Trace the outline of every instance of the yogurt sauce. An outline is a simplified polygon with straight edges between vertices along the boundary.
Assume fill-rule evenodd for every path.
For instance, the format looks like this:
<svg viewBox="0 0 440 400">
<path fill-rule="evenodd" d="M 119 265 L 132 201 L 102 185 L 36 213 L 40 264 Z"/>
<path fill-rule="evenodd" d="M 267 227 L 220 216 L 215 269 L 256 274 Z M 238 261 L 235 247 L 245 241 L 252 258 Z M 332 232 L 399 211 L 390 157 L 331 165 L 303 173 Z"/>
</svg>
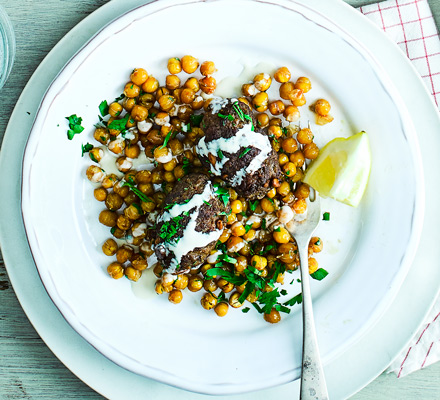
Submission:
<svg viewBox="0 0 440 400">
<path fill-rule="evenodd" d="M 268 137 L 258 132 L 252 131 L 252 125 L 248 124 L 241 128 L 232 138 L 221 138 L 208 142 L 205 141 L 205 137 L 201 138 L 197 146 L 197 153 L 202 156 L 208 157 L 209 152 L 216 157 L 216 162 L 213 166 L 211 163 L 211 172 L 217 176 L 221 176 L 223 167 L 230 158 L 223 156 L 222 160 L 218 155 L 219 150 L 229 153 L 238 153 L 240 149 L 250 146 L 254 147 L 260 150 L 259 154 L 255 156 L 248 166 L 237 171 L 231 182 L 232 186 L 240 185 L 246 175 L 251 174 L 260 168 L 271 152 L 271 146 Z"/>
<path fill-rule="evenodd" d="M 168 210 L 158 217 L 157 222 L 166 222 L 185 213 L 189 213 L 190 219 L 183 232 L 181 237 L 177 242 L 172 241 L 159 244 L 157 247 L 162 247 L 167 255 L 172 253 L 173 255 L 171 266 L 165 271 L 171 273 L 175 272 L 181 262 L 182 258 L 196 247 L 204 247 L 214 241 L 218 240 L 223 230 L 217 230 L 207 233 L 195 231 L 198 219 L 200 208 L 204 203 L 209 201 L 214 195 L 212 186 L 209 181 L 201 194 L 196 194 L 191 198 L 189 202 L 181 204 L 175 204 Z M 193 212 L 189 210 L 194 209 Z"/>
</svg>

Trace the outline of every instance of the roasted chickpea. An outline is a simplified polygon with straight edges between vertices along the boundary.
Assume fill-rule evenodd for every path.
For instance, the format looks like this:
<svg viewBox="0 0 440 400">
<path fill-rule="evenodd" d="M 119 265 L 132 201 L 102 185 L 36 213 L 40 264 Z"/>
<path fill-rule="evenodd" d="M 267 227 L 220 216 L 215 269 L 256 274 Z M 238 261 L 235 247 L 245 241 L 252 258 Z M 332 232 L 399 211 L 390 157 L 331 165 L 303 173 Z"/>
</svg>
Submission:
<svg viewBox="0 0 440 400">
<path fill-rule="evenodd" d="M 107 196 L 107 191 L 105 188 L 101 187 L 94 189 L 94 196 L 96 200 L 101 201 L 101 202 L 106 200 Z"/>
<path fill-rule="evenodd" d="M 203 76 L 207 76 L 211 75 L 216 72 L 215 63 L 211 61 L 206 61 L 202 63 L 200 67 L 200 72 Z"/>
<path fill-rule="evenodd" d="M 228 312 L 229 307 L 228 303 L 222 302 L 215 306 L 214 310 L 219 317 L 224 317 Z"/>
<path fill-rule="evenodd" d="M 243 203 L 239 200 L 234 200 L 231 204 L 231 209 L 233 213 L 238 214 L 242 212 L 243 210 Z"/>
<path fill-rule="evenodd" d="M 138 281 L 142 274 L 142 272 L 130 266 L 125 269 L 125 275 L 128 279 L 136 282 L 137 281 Z"/>
<path fill-rule="evenodd" d="M 294 122 L 298 121 L 300 117 L 300 113 L 297 107 L 292 105 L 290 105 L 286 107 L 283 113 L 283 115 L 288 122 Z"/>
<path fill-rule="evenodd" d="M 310 241 L 309 245 L 314 253 L 318 253 L 322 251 L 323 245 L 322 240 L 318 237 L 312 237 Z"/>
<path fill-rule="evenodd" d="M 135 84 L 139 86 L 141 86 L 148 78 L 148 74 L 146 70 L 142 68 L 137 68 L 133 70 L 130 76 L 130 80 Z"/>
<path fill-rule="evenodd" d="M 270 119 L 269 126 L 276 126 L 282 128 L 282 120 L 280 118 L 274 117 Z"/>
<path fill-rule="evenodd" d="M 284 83 L 289 81 L 291 77 L 291 74 L 288 68 L 286 67 L 281 67 L 275 72 L 274 77 L 275 80 L 280 83 Z"/>
<path fill-rule="evenodd" d="M 181 62 L 179 58 L 175 57 L 174 58 L 170 58 L 168 61 L 167 67 L 169 72 L 172 74 L 177 74 L 181 72 L 182 68 Z"/>
<path fill-rule="evenodd" d="M 158 294 L 163 294 L 165 291 L 165 289 L 162 284 L 160 280 L 157 280 L 155 284 L 155 292 Z"/>
<path fill-rule="evenodd" d="M 306 211 L 307 207 L 307 204 L 305 199 L 299 199 L 295 201 L 293 205 L 293 210 L 298 214 L 302 214 Z"/>
<path fill-rule="evenodd" d="M 296 172 L 296 165 L 291 162 L 289 162 L 284 165 L 283 166 L 283 171 L 286 175 L 290 177 L 294 175 Z"/>
<path fill-rule="evenodd" d="M 314 136 L 312 132 L 309 128 L 303 128 L 298 132 L 297 137 L 298 142 L 305 145 L 311 143 L 312 143 Z"/>
<path fill-rule="evenodd" d="M 260 201 L 260 204 L 264 212 L 270 213 L 275 211 L 275 206 L 273 200 L 270 199 L 266 197 Z"/>
<path fill-rule="evenodd" d="M 209 310 L 216 306 L 217 304 L 217 299 L 213 294 L 209 293 L 205 293 L 202 298 L 201 300 L 201 304 L 204 309 Z"/>
<path fill-rule="evenodd" d="M 279 187 L 277 189 L 278 194 L 283 197 L 287 195 L 291 190 L 289 183 L 287 181 L 283 181 Z"/>
<path fill-rule="evenodd" d="M 255 255 L 251 258 L 251 265 L 258 270 L 261 271 L 267 266 L 267 258 L 261 256 Z"/>
<path fill-rule="evenodd" d="M 258 126 L 262 127 L 263 128 L 269 125 L 269 117 L 268 115 L 264 113 L 261 113 L 256 116 Z"/>
<path fill-rule="evenodd" d="M 303 92 L 301 89 L 293 89 L 289 96 L 289 100 L 293 103 L 291 104 L 297 107 L 302 106 L 307 103 Z"/>
<path fill-rule="evenodd" d="M 244 246 L 244 242 L 242 238 L 237 236 L 232 236 L 228 239 L 227 243 L 227 247 L 228 251 L 233 252 L 237 252 L 241 250 Z"/>
<path fill-rule="evenodd" d="M 118 194 L 114 192 L 112 192 L 107 195 L 106 201 L 105 199 L 105 204 L 108 209 L 112 211 L 115 211 L 121 208 L 123 204 L 123 198 Z"/>
<path fill-rule="evenodd" d="M 180 303 L 182 301 L 183 297 L 181 290 L 177 289 L 173 289 L 169 294 L 168 299 L 171 303 L 176 304 Z"/>
<path fill-rule="evenodd" d="M 279 160 L 278 159 L 280 166 L 282 166 L 288 162 L 289 161 L 289 157 L 284 153 L 280 153 L 278 156 Z"/>
<path fill-rule="evenodd" d="M 124 150 L 126 145 L 125 140 L 122 139 L 124 138 L 117 138 L 117 139 L 110 141 L 108 145 L 108 149 L 115 154 L 122 154 L 122 153 Z"/>
<path fill-rule="evenodd" d="M 259 112 L 263 112 L 267 110 L 268 106 L 268 94 L 265 92 L 261 92 L 257 94 L 252 98 L 252 104 L 255 109 Z"/>
<path fill-rule="evenodd" d="M 173 284 L 173 286 L 177 289 L 179 289 L 184 290 L 188 285 L 189 279 L 188 275 L 184 274 L 179 274 Z"/>
<path fill-rule="evenodd" d="M 312 274 L 317 271 L 318 267 L 318 263 L 316 259 L 312 257 L 311 256 L 308 260 L 308 266 L 309 274 Z"/>
<path fill-rule="evenodd" d="M 318 99 L 314 105 L 314 111 L 318 114 L 322 116 L 327 116 L 329 113 L 331 108 L 330 104 L 327 100 L 323 99 Z"/>
<path fill-rule="evenodd" d="M 231 230 L 229 229 L 224 229 L 220 237 L 219 236 L 219 240 L 221 243 L 225 243 L 228 240 L 231 235 Z"/>
<path fill-rule="evenodd" d="M 146 120 L 149 112 L 147 108 L 141 105 L 136 105 L 132 108 L 131 112 L 131 116 L 134 120 L 138 122 Z"/>
<path fill-rule="evenodd" d="M 272 80 L 269 74 L 265 73 L 258 73 L 254 78 L 253 82 L 257 90 L 261 91 L 259 92 L 264 92 L 268 90 L 271 85 L 272 81 Z"/>
<path fill-rule="evenodd" d="M 294 89 L 294 84 L 291 82 L 284 82 L 286 83 L 282 83 L 279 90 L 280 96 L 282 99 L 286 100 L 290 100 L 290 95 L 295 88 Z"/>
<path fill-rule="evenodd" d="M 258 91 L 254 84 L 253 84 L 247 83 L 249 84 L 243 84 L 242 87 L 242 92 L 244 96 L 246 96 L 250 97 L 255 96 L 258 92 Z"/>
<path fill-rule="evenodd" d="M 110 276 L 114 279 L 119 279 L 123 277 L 124 275 L 124 270 L 123 266 L 119 263 L 117 262 L 113 262 L 107 267 L 107 271 Z"/>
<path fill-rule="evenodd" d="M 204 281 L 203 285 L 204 289 L 208 292 L 214 292 L 218 287 L 216 281 L 213 279 L 208 279 Z"/>
<path fill-rule="evenodd" d="M 133 165 L 132 161 L 126 157 L 120 157 L 116 160 L 115 164 L 118 170 L 122 172 L 126 172 L 130 171 Z"/>
<path fill-rule="evenodd" d="M 120 115 L 123 109 L 123 108 L 121 104 L 117 102 L 114 102 L 109 105 L 109 113 L 111 117 L 116 117 Z"/>
<path fill-rule="evenodd" d="M 269 136 L 274 136 L 272 137 L 278 138 L 282 136 L 283 132 L 281 127 L 276 125 L 271 125 L 270 127 L 269 125 L 268 132 Z"/>
<path fill-rule="evenodd" d="M 213 94 L 216 88 L 216 80 L 214 77 L 210 76 L 207 76 L 199 80 L 200 88 L 203 92 L 207 94 Z"/>
<path fill-rule="evenodd" d="M 268 107 L 272 115 L 279 115 L 283 113 L 285 109 L 285 107 L 284 103 L 280 100 L 276 100 L 276 101 L 270 103 Z"/>
<path fill-rule="evenodd" d="M 125 235 L 126 232 L 123 230 L 120 229 L 116 227 L 112 230 L 112 235 L 116 238 L 118 239 L 122 239 Z"/>
<path fill-rule="evenodd" d="M 274 240 L 278 243 L 288 243 L 290 240 L 290 235 L 289 233 L 284 227 L 280 226 L 274 230 L 273 235 Z"/>
<path fill-rule="evenodd" d="M 188 286 L 187 284 L 188 289 L 192 292 L 196 292 L 202 289 L 203 285 L 203 281 L 201 277 L 197 275 L 191 275 L 188 280 Z"/>
<path fill-rule="evenodd" d="M 159 87 L 159 83 L 157 79 L 152 76 L 150 76 L 142 85 L 142 90 L 147 93 L 153 93 L 157 91 Z"/>
<path fill-rule="evenodd" d="M 291 154 L 289 158 L 291 162 L 293 162 L 296 166 L 296 167 L 300 168 L 304 165 L 305 161 L 305 159 L 304 155 L 301 150 L 298 150 Z"/>
<path fill-rule="evenodd" d="M 294 193 L 296 198 L 300 199 L 304 199 L 308 198 L 310 193 L 310 189 L 308 185 L 304 183 L 302 183 L 298 185 Z"/>
<path fill-rule="evenodd" d="M 186 104 L 189 104 L 193 102 L 196 96 L 195 92 L 192 89 L 186 88 L 182 90 L 181 95 L 181 101 Z"/>
<path fill-rule="evenodd" d="M 165 84 L 168 89 L 170 90 L 174 90 L 180 87 L 180 78 L 176 75 L 167 75 L 166 78 Z"/>
<path fill-rule="evenodd" d="M 97 166 L 93 165 L 89 166 L 86 172 L 86 175 L 88 179 L 92 182 L 96 183 L 98 182 L 102 182 L 105 177 L 105 173 L 104 170 Z"/>
<path fill-rule="evenodd" d="M 123 101 L 122 104 L 123 108 L 128 112 L 130 112 L 136 103 L 136 100 L 133 98 L 126 97 Z"/>
<path fill-rule="evenodd" d="M 108 256 L 113 256 L 116 252 L 118 248 L 116 241 L 110 238 L 103 243 L 102 248 L 103 253 Z"/>
<path fill-rule="evenodd" d="M 231 227 L 231 231 L 232 235 L 239 237 L 239 236 L 243 236 L 246 232 L 245 228 L 241 222 L 237 221 Z"/>
<path fill-rule="evenodd" d="M 203 97 L 199 96 L 197 96 L 191 104 L 191 106 L 193 109 L 194 110 L 198 110 L 202 108 L 203 107 L 204 101 Z"/>
<path fill-rule="evenodd" d="M 274 308 L 273 307 L 269 314 L 264 314 L 264 319 L 268 322 L 274 324 L 274 323 L 278 323 L 281 319 L 280 313 Z"/>
<path fill-rule="evenodd" d="M 303 153 L 305 158 L 310 159 L 315 159 L 317 158 L 319 154 L 319 150 L 316 144 L 312 142 L 304 146 Z"/>
<path fill-rule="evenodd" d="M 284 243 L 279 246 L 277 250 L 280 255 L 279 260 L 285 263 L 292 263 L 296 261 L 298 257 L 298 251 L 296 246 L 292 243 Z"/>
<path fill-rule="evenodd" d="M 229 301 L 229 303 L 231 307 L 235 308 L 239 308 L 243 305 L 242 304 L 239 300 L 241 293 L 237 292 L 235 292 L 230 296 Z"/>
<path fill-rule="evenodd" d="M 189 55 L 185 55 L 181 60 L 182 69 L 187 73 L 190 74 L 194 73 L 197 69 L 199 65 L 198 60 L 194 57 Z"/>
<path fill-rule="evenodd" d="M 176 101 L 176 98 L 170 95 L 162 95 L 158 100 L 160 108 L 165 111 L 167 111 L 171 109 L 174 105 Z"/>
<path fill-rule="evenodd" d="M 307 93 L 311 88 L 311 84 L 310 80 L 306 77 L 299 77 L 296 82 L 295 85 L 295 89 L 299 89 L 303 91 L 303 93 Z"/>
<path fill-rule="evenodd" d="M 123 264 L 128 261 L 132 257 L 134 253 L 133 248 L 127 245 L 122 245 L 116 252 L 116 258 L 119 263 Z"/>
<path fill-rule="evenodd" d="M 294 153 L 298 148 L 297 142 L 294 138 L 290 137 L 285 139 L 284 139 L 281 144 L 282 149 L 287 153 Z"/>
<path fill-rule="evenodd" d="M 124 91 L 124 95 L 129 98 L 134 98 L 140 95 L 140 87 L 132 82 L 128 82 L 125 86 Z"/>
<path fill-rule="evenodd" d="M 96 140 L 102 144 L 107 144 L 108 141 L 110 137 L 109 132 L 104 128 L 96 128 L 94 132 L 94 139 Z"/>
<path fill-rule="evenodd" d="M 130 158 L 131 159 L 135 159 L 139 157 L 140 153 L 140 148 L 139 146 L 135 144 L 136 145 L 131 145 L 127 147 L 126 146 L 125 153 L 126 157 Z"/>
<path fill-rule="evenodd" d="M 104 225 L 109 227 L 113 227 L 116 225 L 117 215 L 115 212 L 108 210 L 102 210 L 99 216 L 99 222 Z"/>
<path fill-rule="evenodd" d="M 142 214 L 142 209 L 140 205 L 135 203 L 131 204 L 131 205 L 124 209 L 124 215 L 129 218 L 129 219 L 134 220 L 138 219 Z"/>
</svg>

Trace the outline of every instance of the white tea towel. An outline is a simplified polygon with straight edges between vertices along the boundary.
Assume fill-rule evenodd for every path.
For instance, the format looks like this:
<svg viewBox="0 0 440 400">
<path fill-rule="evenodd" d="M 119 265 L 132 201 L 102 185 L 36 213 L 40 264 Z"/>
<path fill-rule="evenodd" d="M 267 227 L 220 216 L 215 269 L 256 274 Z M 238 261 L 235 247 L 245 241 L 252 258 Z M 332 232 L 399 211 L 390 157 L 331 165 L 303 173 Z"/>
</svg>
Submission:
<svg viewBox="0 0 440 400">
<path fill-rule="evenodd" d="M 412 62 L 419 73 L 438 107 L 440 109 L 440 37 L 431 11 L 427 0 L 390 0 L 358 8 L 362 13 L 374 22 L 381 28 L 393 39 Z M 392 363 L 386 371 L 396 373 L 397 377 L 402 377 L 412 372 L 423 368 L 440 360 L 440 298 L 438 298 L 432 309 L 426 322 L 419 332 L 413 338 L 408 349 L 405 349 Z"/>
</svg>

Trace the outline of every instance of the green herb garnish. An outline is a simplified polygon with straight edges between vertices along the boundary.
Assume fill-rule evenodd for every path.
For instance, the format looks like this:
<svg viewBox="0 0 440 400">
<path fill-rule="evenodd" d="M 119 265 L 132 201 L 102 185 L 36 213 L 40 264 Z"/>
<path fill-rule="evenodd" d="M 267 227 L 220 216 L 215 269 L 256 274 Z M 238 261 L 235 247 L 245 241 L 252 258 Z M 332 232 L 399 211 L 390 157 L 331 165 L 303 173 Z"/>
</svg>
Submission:
<svg viewBox="0 0 440 400">
<path fill-rule="evenodd" d="M 247 147 L 240 153 L 239 158 L 241 158 L 250 151 L 251 151 L 251 147 L 249 147 L 251 146 Z"/>
<path fill-rule="evenodd" d="M 166 136 L 164 142 L 161 147 L 158 148 L 160 149 L 165 148 L 167 145 L 174 132 L 173 131 L 172 129 Z"/>
<path fill-rule="evenodd" d="M 218 255 L 217 259 L 220 260 L 224 261 L 228 263 L 234 264 L 238 262 L 237 261 L 235 258 L 233 258 L 226 254 L 220 254 L 222 255 Z"/>
<path fill-rule="evenodd" d="M 288 306 L 292 306 L 296 304 L 301 304 L 302 302 L 302 293 L 299 293 L 299 294 L 295 296 L 289 300 L 283 303 L 284 305 Z"/>
<path fill-rule="evenodd" d="M 314 279 L 319 281 L 325 278 L 328 274 L 328 273 L 325 269 L 321 268 L 320 268 L 313 273 L 309 275 Z"/>
<path fill-rule="evenodd" d="M 217 152 L 217 154 L 221 161 L 224 157 L 224 156 L 221 150 L 219 149 Z"/>
<path fill-rule="evenodd" d="M 230 197 L 230 194 L 228 189 L 221 187 L 217 184 L 215 184 L 213 185 L 216 190 L 215 192 L 220 198 L 226 207 L 228 205 Z"/>
<path fill-rule="evenodd" d="M 106 100 L 105 100 L 101 102 L 99 106 L 99 110 L 102 117 L 104 117 L 109 114 L 109 108 L 108 104 Z"/>
<path fill-rule="evenodd" d="M 250 308 L 248 307 L 246 307 L 242 309 L 242 312 L 245 313 L 249 312 Z"/>
<path fill-rule="evenodd" d="M 249 207 L 252 212 L 254 212 L 255 211 L 257 206 L 259 203 L 259 201 L 257 200 L 253 201 L 255 202 L 249 201 Z"/>
<path fill-rule="evenodd" d="M 94 146 L 92 144 L 88 143 L 84 144 L 86 145 L 81 145 L 82 155 L 83 158 L 84 154 L 88 152 L 94 148 Z"/>
<path fill-rule="evenodd" d="M 330 219 L 330 214 L 329 212 L 325 212 L 323 215 L 323 220 L 325 221 L 329 221 Z"/>
<path fill-rule="evenodd" d="M 224 119 L 228 119 L 229 121 L 233 121 L 234 119 L 235 118 L 231 115 L 225 115 L 220 113 L 216 114 L 221 118 Z"/>
<path fill-rule="evenodd" d="M 117 119 L 113 120 L 110 124 L 107 125 L 108 129 L 116 130 L 120 131 L 124 131 L 126 129 L 126 125 L 130 117 L 130 114 L 127 113 L 122 119 Z"/>
<path fill-rule="evenodd" d="M 177 237 L 177 238 L 174 237 L 182 226 L 181 222 L 184 218 L 184 216 L 180 215 L 179 215 L 165 222 L 161 227 L 159 233 L 160 238 L 162 238 L 165 242 L 177 244 L 181 238 Z"/>
<path fill-rule="evenodd" d="M 142 202 L 153 202 L 153 200 L 152 200 L 143 193 L 135 186 L 134 182 L 130 176 L 129 181 L 123 183 L 123 186 L 128 186 L 138 197 Z"/>
<path fill-rule="evenodd" d="M 203 118 L 203 114 L 192 114 L 190 117 L 190 122 L 192 126 L 196 127 L 200 127 L 200 124 Z"/>
<path fill-rule="evenodd" d="M 67 132 L 67 136 L 69 140 L 72 140 L 75 134 L 79 134 L 80 133 L 85 129 L 82 125 L 81 127 L 82 120 L 83 119 L 75 114 L 72 115 L 68 117 L 64 117 L 68 120 L 70 129 Z"/>
</svg>

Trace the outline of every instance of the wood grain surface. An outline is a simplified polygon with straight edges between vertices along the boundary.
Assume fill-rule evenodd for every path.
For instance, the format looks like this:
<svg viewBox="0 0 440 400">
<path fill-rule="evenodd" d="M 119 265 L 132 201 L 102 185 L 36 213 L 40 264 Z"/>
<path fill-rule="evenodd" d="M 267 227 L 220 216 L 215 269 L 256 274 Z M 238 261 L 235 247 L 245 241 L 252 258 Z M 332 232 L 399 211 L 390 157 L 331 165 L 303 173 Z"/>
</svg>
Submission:
<svg viewBox="0 0 440 400">
<path fill-rule="evenodd" d="M 54 356 L 35 331 L 21 308 L 10 283 L 0 254 L 0 400 L 35 399 L 98 399 L 103 398 L 78 379 Z M 107 0 L 0 0 L 0 4 L 10 16 L 16 33 L 17 49 L 13 70 L 4 88 L 0 89 L 0 145 L 10 115 L 26 83 L 43 58 L 64 35 L 80 21 L 96 9 L 107 2 Z M 397 380 L 393 374 L 383 374 L 351 399 L 357 400 L 378 399 L 440 399 L 440 363 Z M 440 0 L 434 0 L 431 5 L 438 22 L 440 13 Z M 372 3 L 373 1 L 355 1 L 347 1 L 356 6 Z"/>
</svg>

